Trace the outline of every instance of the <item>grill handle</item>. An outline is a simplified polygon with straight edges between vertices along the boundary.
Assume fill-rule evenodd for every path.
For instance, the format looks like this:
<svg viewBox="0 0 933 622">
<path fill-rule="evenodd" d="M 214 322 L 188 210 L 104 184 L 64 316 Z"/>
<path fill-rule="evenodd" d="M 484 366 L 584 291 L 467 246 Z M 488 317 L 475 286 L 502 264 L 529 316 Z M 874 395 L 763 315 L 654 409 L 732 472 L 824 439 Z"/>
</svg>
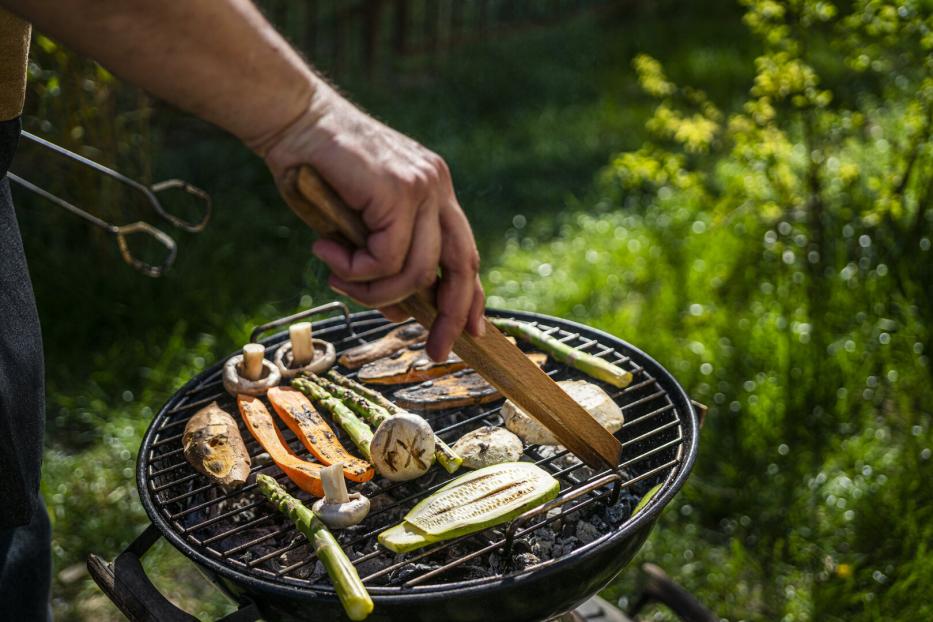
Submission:
<svg viewBox="0 0 933 622">
<path fill-rule="evenodd" d="M 98 555 L 90 554 L 87 560 L 88 571 L 98 586 L 131 622 L 198 622 L 197 618 L 179 608 L 168 600 L 151 581 L 141 564 L 141 558 L 161 535 L 157 527 L 151 523 L 125 550 L 109 563 Z M 260 618 L 260 613 L 253 603 L 248 603 L 217 622 L 253 622 Z"/>
<path fill-rule="evenodd" d="M 355 335 L 352 324 L 349 308 L 343 302 L 335 301 L 299 312 L 292 315 L 280 318 L 261 325 L 254 328 L 251 333 L 250 340 L 251 343 L 258 343 L 258 337 L 269 330 L 293 323 L 298 320 L 325 313 L 335 310 L 340 310 L 344 318 L 345 324 L 348 332 L 351 336 Z"/>
<path fill-rule="evenodd" d="M 456 340 L 453 350 L 486 380 L 548 428 L 567 448 L 589 466 L 597 469 L 614 468 L 618 465 L 622 448 L 620 442 L 569 396 L 544 372 L 534 364 L 490 322 L 485 317 L 485 336 L 476 338 L 464 331 Z M 290 170 L 277 182 L 282 195 L 292 210 L 309 226 L 322 236 L 345 241 L 356 247 L 365 247 L 368 231 L 358 213 L 347 206 L 329 185 L 310 167 L 303 166 Z M 437 314 L 434 288 L 415 293 L 398 304 L 401 309 L 427 328 L 431 327 Z"/>
</svg>

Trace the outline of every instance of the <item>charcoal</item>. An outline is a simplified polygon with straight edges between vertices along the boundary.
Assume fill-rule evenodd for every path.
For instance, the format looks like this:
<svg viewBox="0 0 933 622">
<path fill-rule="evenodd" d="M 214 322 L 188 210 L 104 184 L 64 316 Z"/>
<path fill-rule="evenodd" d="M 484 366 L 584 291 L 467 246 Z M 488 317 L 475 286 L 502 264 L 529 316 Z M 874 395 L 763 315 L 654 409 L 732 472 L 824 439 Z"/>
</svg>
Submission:
<svg viewBox="0 0 933 622">
<path fill-rule="evenodd" d="M 577 522 L 575 533 L 580 542 L 584 544 L 588 544 L 594 541 L 600 537 L 601 533 L 599 529 L 591 523 L 586 521 L 581 520 Z"/>
<path fill-rule="evenodd" d="M 412 564 L 407 564 L 389 573 L 389 584 L 400 584 L 410 579 L 441 567 L 437 564 L 414 563 Z"/>
<path fill-rule="evenodd" d="M 516 555 L 513 563 L 513 567 L 515 570 L 522 571 L 533 565 L 540 563 L 541 559 L 530 553 L 521 553 L 523 554 Z"/>
</svg>

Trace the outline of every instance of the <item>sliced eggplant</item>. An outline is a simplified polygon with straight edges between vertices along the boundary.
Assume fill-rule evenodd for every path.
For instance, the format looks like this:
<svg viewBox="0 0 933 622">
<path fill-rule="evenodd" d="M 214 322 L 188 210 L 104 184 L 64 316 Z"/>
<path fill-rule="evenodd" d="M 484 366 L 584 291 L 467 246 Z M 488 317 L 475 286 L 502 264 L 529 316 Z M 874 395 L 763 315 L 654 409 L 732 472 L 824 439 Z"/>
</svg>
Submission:
<svg viewBox="0 0 933 622">
<path fill-rule="evenodd" d="M 402 523 L 381 533 L 378 538 L 381 544 L 396 553 L 407 552 L 437 541 L 463 536 L 506 522 L 530 509 L 556 497 L 561 486 L 553 476 L 532 463 L 510 462 L 483 468 L 455 479 L 415 506 L 405 517 Z"/>
<path fill-rule="evenodd" d="M 397 390 L 393 395 L 395 403 L 405 409 L 419 411 L 432 411 L 484 404 L 494 401 L 502 397 L 500 392 L 473 370 L 461 370 L 452 374 L 411 387 L 407 387 Z M 547 359 L 546 354 L 534 352 L 526 355 L 539 366 L 543 366 Z"/>
<path fill-rule="evenodd" d="M 452 354 L 444 361 L 439 363 L 431 360 L 424 349 L 424 344 L 420 343 L 399 351 L 392 355 L 366 364 L 360 370 L 358 376 L 359 380 L 372 384 L 408 384 L 420 382 L 441 376 L 465 368 L 466 364 L 457 355 Z"/>
<path fill-rule="evenodd" d="M 215 401 L 197 412 L 186 424 L 182 438 L 183 451 L 186 459 L 196 470 L 226 489 L 233 489 L 243 485 L 249 476 L 251 463 L 249 455 L 233 417 L 220 408 Z"/>
<path fill-rule="evenodd" d="M 623 426 L 624 418 L 621 409 L 599 385 L 583 380 L 566 380 L 557 382 L 559 386 L 610 432 L 616 432 Z M 526 412 L 507 400 L 500 411 L 507 429 L 513 432 L 526 442 L 530 444 L 555 445 L 560 444 L 552 432 Z"/>
<path fill-rule="evenodd" d="M 357 369 L 365 364 L 390 355 L 410 345 L 423 341 L 427 338 L 428 332 L 424 327 L 416 323 L 409 323 L 392 330 L 380 339 L 349 349 L 340 356 L 339 363 L 348 369 Z"/>
<path fill-rule="evenodd" d="M 513 433 L 501 427 L 483 426 L 464 435 L 455 442 L 452 448 L 463 460 L 463 466 L 474 469 L 478 469 L 497 464 L 517 461 L 521 457 L 523 446 L 521 439 Z"/>
</svg>

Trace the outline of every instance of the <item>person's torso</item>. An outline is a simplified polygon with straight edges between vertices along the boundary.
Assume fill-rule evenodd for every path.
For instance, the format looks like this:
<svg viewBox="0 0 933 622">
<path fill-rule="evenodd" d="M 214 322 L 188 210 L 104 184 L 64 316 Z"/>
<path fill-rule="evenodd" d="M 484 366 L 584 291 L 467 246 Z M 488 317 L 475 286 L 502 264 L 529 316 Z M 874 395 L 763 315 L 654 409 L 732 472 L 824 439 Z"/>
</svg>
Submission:
<svg viewBox="0 0 933 622">
<path fill-rule="evenodd" d="M 0 122 L 16 118 L 22 113 L 25 94 L 27 62 L 31 29 L 28 23 L 0 8 Z"/>
</svg>

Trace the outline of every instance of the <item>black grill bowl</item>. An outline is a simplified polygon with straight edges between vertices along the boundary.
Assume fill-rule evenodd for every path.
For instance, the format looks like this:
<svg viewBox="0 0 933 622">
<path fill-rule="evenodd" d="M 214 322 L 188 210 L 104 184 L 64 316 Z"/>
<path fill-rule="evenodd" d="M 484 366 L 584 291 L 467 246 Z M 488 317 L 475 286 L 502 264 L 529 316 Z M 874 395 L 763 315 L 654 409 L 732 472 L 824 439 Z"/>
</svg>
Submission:
<svg viewBox="0 0 933 622">
<path fill-rule="evenodd" d="M 552 458 L 541 458 L 532 447 L 525 455 L 550 469 L 562 481 L 562 491 L 551 512 L 516 519 L 516 523 L 466 537 L 467 555 L 492 550 L 508 560 L 512 551 L 503 544 L 511 531 L 532 531 L 540 521 L 572 519 L 573 514 L 600 503 L 613 503 L 622 488 L 634 498 L 656 489 L 646 506 L 586 544 L 521 570 L 501 570 L 479 579 L 455 580 L 442 573 L 392 583 L 387 573 L 361 574 L 375 602 L 372 621 L 540 622 L 569 611 L 603 588 L 629 563 L 648 536 L 661 511 L 683 485 L 693 465 L 698 448 L 698 412 L 672 375 L 645 353 L 612 335 L 574 322 L 537 314 L 489 310 L 486 314 L 531 322 L 576 346 L 609 359 L 635 372 L 632 387 L 611 394 L 623 410 L 627 424 L 616 434 L 624 446 L 620 469 L 573 478 L 578 467 L 561 469 Z M 326 577 L 312 582 L 287 567 L 276 570 L 249 556 L 250 542 L 225 547 L 218 530 L 235 535 L 245 527 L 226 522 L 234 513 L 215 499 L 224 498 L 186 464 L 179 448 L 183 424 L 197 409 L 215 399 L 232 414 L 237 410 L 219 383 L 223 360 L 190 381 L 162 407 L 144 436 L 139 455 L 137 475 L 140 498 L 153 525 L 110 565 L 93 555 L 89 563 L 95 579 L 131 619 L 191 619 L 161 598 L 142 573 L 138 559 L 158 536 L 165 537 L 242 606 L 230 620 L 346 620 L 339 602 Z M 392 326 L 376 312 L 368 311 L 314 322 L 315 336 L 334 342 L 338 352 L 386 333 Z M 451 443 L 461 432 L 495 421 L 501 401 L 486 407 L 426 415 L 440 435 Z M 288 521 L 258 501 L 249 506 L 258 516 L 245 521 L 272 525 L 282 537 L 290 536 Z M 584 377 L 579 373 L 550 361 L 545 370 L 557 379 Z M 288 335 L 282 332 L 263 340 L 270 354 Z M 403 568 L 416 553 L 387 561 Z M 295 549 L 303 536 L 299 536 L 281 550 Z M 341 544 L 358 542 L 340 533 Z M 262 450 L 248 442 L 252 455 Z M 372 551 L 361 557 L 389 554 Z M 245 441 L 251 440 L 247 431 L 241 430 Z M 149 618 L 146 610 L 160 612 Z"/>
</svg>

